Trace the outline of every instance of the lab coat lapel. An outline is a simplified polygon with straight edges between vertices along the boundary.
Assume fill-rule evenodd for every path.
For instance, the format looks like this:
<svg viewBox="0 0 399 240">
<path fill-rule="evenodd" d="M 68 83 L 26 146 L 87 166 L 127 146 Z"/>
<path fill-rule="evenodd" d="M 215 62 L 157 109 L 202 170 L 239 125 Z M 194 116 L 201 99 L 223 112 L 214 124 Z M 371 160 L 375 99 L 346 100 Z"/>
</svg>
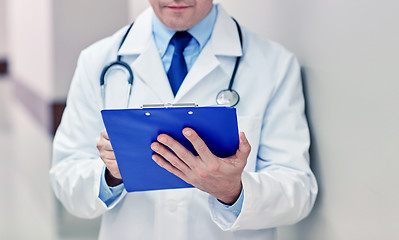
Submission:
<svg viewBox="0 0 399 240">
<path fill-rule="evenodd" d="M 172 102 L 174 97 L 166 74 L 163 65 L 156 47 L 154 41 L 152 40 L 148 47 L 137 59 L 133 64 L 133 68 L 138 76 L 142 79 L 159 98 L 161 102 L 168 103 Z"/>
<path fill-rule="evenodd" d="M 199 82 L 207 75 L 217 67 L 220 63 L 216 57 L 209 44 L 208 44 L 204 48 L 191 69 L 188 73 L 182 84 L 179 89 L 175 97 L 174 102 L 177 102 L 195 86 Z"/>
<path fill-rule="evenodd" d="M 221 66 L 224 70 L 230 61 L 229 62 L 217 57 L 219 56 L 229 56 L 233 57 L 242 56 L 242 52 L 237 28 L 234 22 L 221 6 L 219 4 L 219 11 L 212 35 L 212 36 L 202 51 L 183 82 L 173 102 L 177 102 L 182 98 L 203 79 L 218 67 Z"/>
</svg>

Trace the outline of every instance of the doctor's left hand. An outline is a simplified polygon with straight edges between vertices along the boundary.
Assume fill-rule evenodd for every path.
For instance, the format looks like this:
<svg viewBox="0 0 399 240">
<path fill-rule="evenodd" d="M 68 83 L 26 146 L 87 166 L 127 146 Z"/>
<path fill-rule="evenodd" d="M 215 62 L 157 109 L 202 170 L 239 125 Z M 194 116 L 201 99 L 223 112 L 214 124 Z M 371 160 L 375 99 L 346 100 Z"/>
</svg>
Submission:
<svg viewBox="0 0 399 240">
<path fill-rule="evenodd" d="M 231 205 L 238 199 L 242 189 L 241 176 L 249 155 L 251 148 L 243 132 L 241 132 L 239 137 L 240 141 L 239 148 L 235 155 L 225 158 L 219 158 L 212 153 L 204 142 L 192 128 L 185 128 L 183 131 L 184 136 L 189 140 L 199 155 L 197 156 L 194 155 L 182 145 L 171 137 L 165 134 L 160 134 L 157 139 L 159 141 L 152 143 L 151 147 L 157 154 L 153 154 L 153 160 L 159 165 L 188 183 L 203 191 L 208 193 L 223 203 Z"/>
<path fill-rule="evenodd" d="M 121 175 L 117 164 L 114 152 L 107 133 L 106 130 L 102 130 L 100 134 L 100 138 L 97 143 L 97 148 L 99 152 L 100 157 L 106 166 L 105 177 L 107 184 L 112 187 L 118 185 L 122 183 Z"/>
</svg>

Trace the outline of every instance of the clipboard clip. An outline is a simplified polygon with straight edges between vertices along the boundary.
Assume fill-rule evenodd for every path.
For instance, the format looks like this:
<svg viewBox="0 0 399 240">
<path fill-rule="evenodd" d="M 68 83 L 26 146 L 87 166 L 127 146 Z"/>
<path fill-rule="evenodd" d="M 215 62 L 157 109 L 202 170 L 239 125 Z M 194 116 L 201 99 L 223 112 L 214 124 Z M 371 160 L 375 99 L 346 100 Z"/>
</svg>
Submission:
<svg viewBox="0 0 399 240">
<path fill-rule="evenodd" d="M 192 103 L 177 103 L 173 104 L 171 103 L 167 103 L 165 104 L 145 104 L 141 106 L 142 109 L 151 108 L 168 108 L 185 107 L 198 107 L 198 104 Z"/>
</svg>

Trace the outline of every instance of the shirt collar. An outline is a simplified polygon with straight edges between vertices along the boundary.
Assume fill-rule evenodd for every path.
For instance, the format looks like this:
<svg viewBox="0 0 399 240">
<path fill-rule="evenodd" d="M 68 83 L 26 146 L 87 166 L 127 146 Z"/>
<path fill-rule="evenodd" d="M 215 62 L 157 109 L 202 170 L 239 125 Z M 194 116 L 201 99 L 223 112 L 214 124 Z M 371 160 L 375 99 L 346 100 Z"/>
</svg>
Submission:
<svg viewBox="0 0 399 240">
<path fill-rule="evenodd" d="M 200 50 L 202 49 L 211 37 L 218 13 L 217 4 L 214 4 L 211 10 L 206 17 L 193 27 L 187 30 L 199 44 Z M 152 33 L 154 37 L 155 43 L 162 57 L 165 53 L 170 41 L 176 31 L 170 29 L 164 26 L 156 16 L 153 12 L 152 23 L 152 29 L 153 29 Z"/>
</svg>

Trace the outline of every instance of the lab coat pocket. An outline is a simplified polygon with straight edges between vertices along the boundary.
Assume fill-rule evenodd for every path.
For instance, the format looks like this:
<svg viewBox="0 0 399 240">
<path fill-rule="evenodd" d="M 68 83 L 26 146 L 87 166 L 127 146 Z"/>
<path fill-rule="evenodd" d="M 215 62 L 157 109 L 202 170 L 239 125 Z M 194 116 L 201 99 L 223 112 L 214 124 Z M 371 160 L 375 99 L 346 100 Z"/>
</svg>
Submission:
<svg viewBox="0 0 399 240">
<path fill-rule="evenodd" d="M 258 149 L 259 145 L 259 141 L 261 128 L 261 124 L 262 118 L 258 117 L 248 116 L 238 116 L 238 124 L 239 130 L 240 132 L 244 132 L 251 146 L 251 151 L 246 164 L 245 170 L 250 172 L 254 172 L 256 168 L 256 162 Z"/>
</svg>

